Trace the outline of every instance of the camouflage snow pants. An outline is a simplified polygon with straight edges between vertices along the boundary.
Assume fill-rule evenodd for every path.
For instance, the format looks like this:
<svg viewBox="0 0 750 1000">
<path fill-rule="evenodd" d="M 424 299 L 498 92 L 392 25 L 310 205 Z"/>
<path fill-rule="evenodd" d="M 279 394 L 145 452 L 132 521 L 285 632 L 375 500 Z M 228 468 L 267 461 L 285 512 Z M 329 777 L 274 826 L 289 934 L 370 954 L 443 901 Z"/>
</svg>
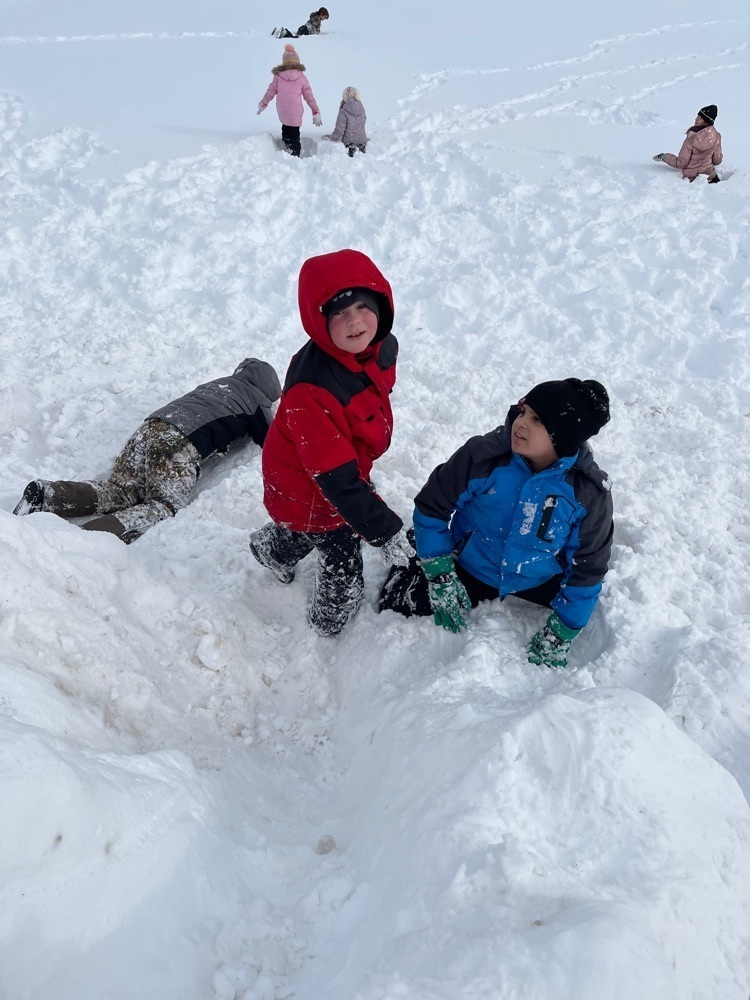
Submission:
<svg viewBox="0 0 750 1000">
<path fill-rule="evenodd" d="M 69 482 L 65 481 L 44 482 L 44 498 L 42 510 L 66 517 L 81 517 L 93 514 L 106 515 L 83 525 L 89 530 L 111 531 L 127 543 L 132 542 L 151 526 L 171 516 L 189 503 L 199 474 L 200 458 L 198 451 L 180 430 L 162 420 L 148 420 L 141 425 L 128 441 L 116 460 L 109 478 L 102 481 Z"/>
</svg>

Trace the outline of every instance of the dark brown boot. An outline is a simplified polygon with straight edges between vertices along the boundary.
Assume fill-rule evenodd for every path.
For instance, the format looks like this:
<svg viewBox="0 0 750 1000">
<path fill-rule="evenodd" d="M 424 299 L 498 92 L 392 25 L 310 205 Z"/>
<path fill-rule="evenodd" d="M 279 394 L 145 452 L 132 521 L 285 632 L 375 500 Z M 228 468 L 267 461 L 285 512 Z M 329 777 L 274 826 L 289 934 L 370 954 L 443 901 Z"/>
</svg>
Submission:
<svg viewBox="0 0 750 1000">
<path fill-rule="evenodd" d="M 14 509 L 14 514 L 23 515 L 41 511 L 56 514 L 64 518 L 76 518 L 96 513 L 98 498 L 96 490 L 87 482 L 34 480 L 26 486 L 21 500 Z"/>
<path fill-rule="evenodd" d="M 124 525 L 112 514 L 108 514 L 92 519 L 83 525 L 84 530 L 93 531 L 101 531 L 111 533 L 115 535 L 127 544 L 139 536 L 127 537 L 128 533 Z"/>
<path fill-rule="evenodd" d="M 53 481 L 45 484 L 43 511 L 54 513 L 65 518 L 74 518 L 86 516 L 97 512 L 98 495 L 95 489 L 89 483 L 69 481 Z"/>
</svg>

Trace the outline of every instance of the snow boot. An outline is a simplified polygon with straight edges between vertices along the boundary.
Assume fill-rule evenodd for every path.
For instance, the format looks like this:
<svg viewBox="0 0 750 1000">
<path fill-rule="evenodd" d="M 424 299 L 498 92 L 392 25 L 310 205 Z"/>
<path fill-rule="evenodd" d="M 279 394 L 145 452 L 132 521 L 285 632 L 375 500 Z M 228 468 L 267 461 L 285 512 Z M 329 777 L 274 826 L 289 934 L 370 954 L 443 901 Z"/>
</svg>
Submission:
<svg viewBox="0 0 750 1000">
<path fill-rule="evenodd" d="M 64 518 L 78 518 L 96 513 L 98 508 L 98 495 L 96 490 L 89 482 L 36 480 L 29 483 L 25 489 L 21 500 L 13 512 L 20 515 L 41 511 L 53 513 Z"/>
<path fill-rule="evenodd" d="M 709 178 L 708 183 L 711 184 L 719 183 L 721 179 L 720 178 L 717 172 L 713 177 Z"/>
<path fill-rule="evenodd" d="M 354 157 L 357 147 L 353 144 L 349 144 L 347 147 L 349 157 Z"/>
<path fill-rule="evenodd" d="M 295 577 L 295 571 L 293 566 L 284 565 L 273 558 L 265 541 L 266 536 L 262 528 L 251 534 L 249 544 L 250 551 L 259 564 L 270 570 L 279 582 L 283 584 L 291 584 Z"/>
<path fill-rule="evenodd" d="M 30 481 L 25 488 L 21 499 L 13 510 L 13 514 L 21 516 L 36 512 L 42 511 L 44 502 L 44 490 L 45 486 L 44 481 Z"/>
<path fill-rule="evenodd" d="M 123 524 L 112 514 L 107 514 L 96 518 L 89 521 L 82 526 L 84 530 L 93 531 L 101 531 L 111 533 L 115 535 L 128 545 L 140 536 L 140 532 L 129 532 Z"/>
</svg>

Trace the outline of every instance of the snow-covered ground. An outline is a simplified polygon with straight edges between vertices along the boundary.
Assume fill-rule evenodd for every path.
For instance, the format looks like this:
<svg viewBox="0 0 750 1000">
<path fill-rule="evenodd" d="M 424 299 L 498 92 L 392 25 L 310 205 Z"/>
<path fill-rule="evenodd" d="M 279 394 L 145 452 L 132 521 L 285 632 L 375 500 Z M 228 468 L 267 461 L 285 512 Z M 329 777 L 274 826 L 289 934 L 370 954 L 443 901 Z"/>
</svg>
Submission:
<svg viewBox="0 0 750 1000">
<path fill-rule="evenodd" d="M 747 5 L 652 2 L 617 8 L 468 4 L 350 3 L 332 11 L 323 36 L 297 42 L 329 131 L 344 85 L 359 86 L 368 112 L 370 150 L 352 161 L 304 124 L 315 155 L 295 161 L 274 150 L 275 110 L 254 114 L 282 48 L 270 27 L 302 23 L 308 8 L 248 1 L 0 0 L 0 371 L 0 550 L 0 999 L 5 1000 L 536 1000 L 746 1000 L 750 989 L 750 459 L 750 212 Z M 529 666 L 523 648 L 545 614 L 512 599 L 478 609 L 461 637 L 372 609 L 385 568 L 368 549 L 366 604 L 337 641 L 316 638 L 303 623 L 313 565 L 286 589 L 254 563 L 247 533 L 264 522 L 258 453 L 254 445 L 206 469 L 195 503 L 130 546 L 42 514 L 17 519 L 10 513 L 29 478 L 90 478 L 105 473 L 126 438 L 149 411 L 254 354 L 282 372 L 304 339 L 296 309 L 296 274 L 305 257 L 349 245 L 370 254 L 393 284 L 401 349 L 393 447 L 375 468 L 379 490 L 405 517 L 428 472 L 471 434 L 496 426 L 510 402 L 539 380 L 577 375 L 606 383 L 614 417 L 593 444 L 614 485 L 617 543 L 602 597 L 563 674 Z M 650 155 L 677 149 L 698 108 L 716 102 L 725 153 L 721 185 L 689 184 Z"/>
</svg>

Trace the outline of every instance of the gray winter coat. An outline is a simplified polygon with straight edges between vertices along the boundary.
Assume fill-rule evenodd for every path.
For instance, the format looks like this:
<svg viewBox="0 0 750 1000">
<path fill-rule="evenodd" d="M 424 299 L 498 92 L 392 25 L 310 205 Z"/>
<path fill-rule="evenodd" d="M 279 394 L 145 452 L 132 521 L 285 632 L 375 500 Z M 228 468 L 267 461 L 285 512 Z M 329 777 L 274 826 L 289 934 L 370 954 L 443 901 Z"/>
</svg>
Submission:
<svg viewBox="0 0 750 1000">
<path fill-rule="evenodd" d="M 247 436 L 262 446 L 272 419 L 271 404 L 280 397 L 281 388 L 277 374 L 269 363 L 253 358 L 243 360 L 232 375 L 200 385 L 185 395 L 150 414 L 147 420 L 161 420 L 178 428 L 193 444 L 203 460 L 216 451 L 224 450 L 234 442 Z"/>
<path fill-rule="evenodd" d="M 334 130 L 331 135 L 331 141 L 340 141 L 347 145 L 364 145 L 369 141 L 365 130 L 366 120 L 366 115 L 364 107 L 361 101 L 351 98 L 344 102 L 339 111 Z"/>
</svg>

